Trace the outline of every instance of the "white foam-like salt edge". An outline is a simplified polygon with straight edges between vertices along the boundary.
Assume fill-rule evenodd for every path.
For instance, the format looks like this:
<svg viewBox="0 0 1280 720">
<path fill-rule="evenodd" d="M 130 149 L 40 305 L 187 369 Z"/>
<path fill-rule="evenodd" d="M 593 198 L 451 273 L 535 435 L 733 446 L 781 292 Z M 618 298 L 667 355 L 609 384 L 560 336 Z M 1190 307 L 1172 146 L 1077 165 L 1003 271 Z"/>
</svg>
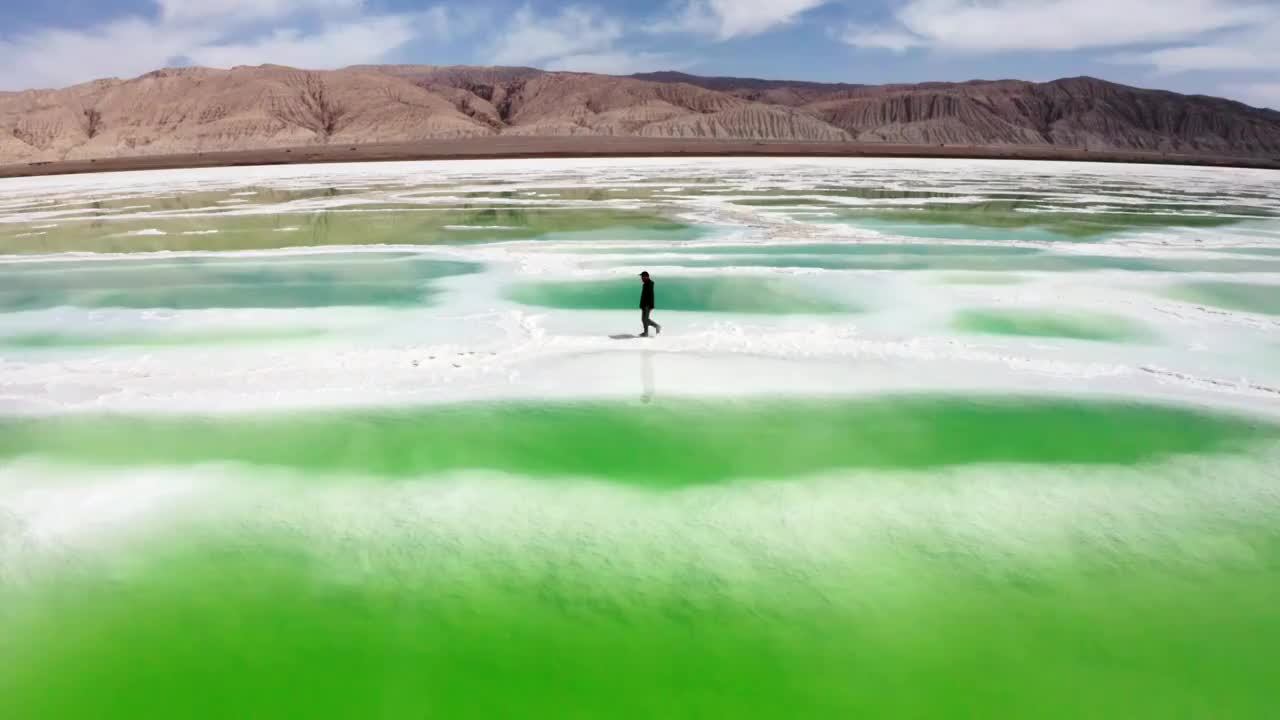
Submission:
<svg viewBox="0 0 1280 720">
<path fill-rule="evenodd" d="M 1280 507 L 1273 469 L 1280 458 L 1274 446 L 1253 456 L 1184 457 L 1133 467 L 988 465 L 913 471 L 845 470 L 775 481 L 742 479 L 724 484 L 660 491 L 582 478 L 529 478 L 494 472 L 457 472 L 390 483 L 358 475 L 314 476 L 288 470 L 230 464 L 114 469 L 24 459 L 0 464 L 0 587 L 61 570 L 67 561 L 95 560 L 119 576 L 140 555 L 166 545 L 174 535 L 240 542 L 276 542 L 317 557 L 330 572 L 371 565 L 434 576 L 447 558 L 488 556 L 523 563 L 534 558 L 591 567 L 603 576 L 662 574 L 689 562 L 729 580 L 748 582 L 773 568 L 802 579 L 805 589 L 823 589 L 854 574 L 911 573 L 910 564 L 885 563 L 885 553 L 909 557 L 935 546 L 995 573 L 1008 561 L 1033 566 L 1072 561 L 1082 552 L 1122 553 L 1132 560 L 1147 558 L 1169 572 L 1230 562 L 1237 571 L 1268 560 L 1246 544 L 1222 541 L 1238 531 L 1274 522 Z M 846 574 L 829 578 L 832 566 Z"/>
<path fill-rule="evenodd" d="M 1198 192 L 1233 187 L 1266 189 L 1268 171 L 1128 165 L 1103 166 L 1084 163 L 1054 163 L 1023 161 L 947 161 L 900 159 L 711 159 L 700 162 L 677 158 L 538 161 L 504 160 L 369 164 L 291 167 L 228 168 L 120 173 L 108 179 L 92 176 L 9 180 L 0 187 L 17 192 L 27 189 L 43 198 L 118 190 L 124 186 L 136 193 L 180 190 L 216 191 L 263 185 L 280 189 L 303 189 L 337 184 L 353 178 L 376 179 L 403 187 L 417 183 L 461 183 L 477 176 L 500 175 L 518 182 L 504 189 L 521 190 L 520 177 L 534 183 L 555 179 L 557 184 L 586 187 L 596 183 L 625 181 L 659 166 L 677 172 L 687 170 L 702 172 L 709 168 L 750 177 L 739 181 L 739 188 L 803 189 L 815 182 L 857 179 L 863 171 L 910 173 L 916 178 L 932 178 L 955 169 L 944 189 L 954 192 L 957 182 L 981 191 L 996 192 L 1018 189 L 1027 179 L 1048 176 L 1067 184 L 1074 177 L 1087 181 L 1074 189 L 1074 199 L 1088 197 L 1123 205 L 1123 198 L 1087 195 L 1092 184 L 1107 179 L 1134 182 L 1184 183 L 1196 185 Z M 930 183 L 886 183 L 881 179 L 876 187 L 926 191 L 937 188 Z M 1179 198 L 1182 204 L 1212 203 L 1210 198 Z M 1262 204 L 1256 198 L 1249 197 L 1232 200 L 1238 205 Z M 323 201 L 332 204 L 343 204 L 354 200 L 340 196 Z M 482 185 L 465 189 L 493 189 Z M 387 190 L 390 198 L 396 197 L 395 190 Z"/>
<path fill-rule="evenodd" d="M 858 229 L 820 229 L 802 231 L 792 228 L 762 237 L 733 232 L 716 239 L 685 241 L 637 240 L 607 241 L 584 240 L 580 241 L 510 240 L 463 248 L 406 244 L 308 245 L 242 250 L 165 250 L 116 253 L 81 251 L 46 254 L 0 255 L 0 264 L 28 264 L 76 260 L 120 261 L 170 257 L 262 258 L 309 255 L 404 253 L 509 259 L 515 250 L 539 256 L 566 253 L 560 257 L 572 263 L 642 254 L 652 257 L 653 251 L 666 251 L 671 258 L 732 260 L 733 255 L 699 255 L 698 249 L 714 250 L 729 247 L 783 248 L 811 244 L 863 246 L 911 246 L 928 247 L 940 245 L 1040 249 L 1051 255 L 1076 255 L 1146 259 L 1244 259 L 1248 256 L 1222 250 L 1260 246 L 1258 241 L 1241 240 L 1215 245 L 1199 245 L 1193 248 L 1169 248 L 1166 235 L 1144 234 L 1128 240 L 1076 245 L 1024 240 L 1009 241 L 980 239 L 946 240 L 893 235 Z M 790 272 L 808 269 L 747 266 L 735 270 Z M 155 229 L 132 232 L 128 235 L 166 235 Z M 503 227 L 448 226 L 453 229 L 507 229 Z M 216 234 L 217 230 L 183 231 L 183 235 Z M 279 233 L 297 232 L 303 228 L 292 226 L 272 230 Z M 1250 273 L 1250 277 L 1268 279 L 1280 273 Z M 852 269 L 831 268 L 825 272 L 859 272 Z M 676 268 L 675 272 L 697 272 L 692 268 Z M 1192 276 L 1194 272 L 1183 272 L 1179 276 Z M 1039 271 L 1017 271 L 1034 275 Z M 1203 272 L 1206 276 L 1224 273 Z M 1255 259 L 1266 260 L 1271 256 L 1261 256 Z M 741 254 L 752 255 L 749 248 Z M 798 250 L 794 254 L 810 254 Z"/>
<path fill-rule="evenodd" d="M 839 334 L 817 324 L 809 331 L 723 321 L 638 349 L 619 349 L 628 342 L 597 336 L 549 332 L 531 316 L 513 313 L 478 324 L 472 315 L 426 331 L 414 342 L 366 334 L 351 344 L 309 343 L 301 347 L 181 348 L 165 352 L 93 354 L 83 359 L 56 356 L 46 361 L 3 362 L 4 380 L 0 382 L 0 412 L 27 414 L 112 411 L 213 412 L 523 399 L 640 398 L 691 396 L 838 395 L 896 392 L 940 392 L 1147 398 L 1158 402 L 1200 405 L 1277 416 L 1276 389 L 1189 369 L 1173 355 L 1156 363 L 1075 351 L 1063 356 L 1073 343 L 961 342 L 953 339 L 892 341 Z M 468 339 L 459 341 L 457 332 L 465 327 Z"/>
<path fill-rule="evenodd" d="M 495 292 L 509 280 L 489 274 L 448 281 L 471 300 L 451 303 L 449 313 L 368 309 L 365 316 L 396 318 L 393 328 L 418 315 L 420 332 L 360 338 L 358 350 L 341 343 L 309 351 L 293 348 L 285 355 L 270 346 L 226 352 L 178 349 L 154 354 L 3 362 L 0 411 L 35 412 L 114 409 L 164 410 L 284 408 L 314 404 L 408 403 L 565 395 L 565 391 L 623 397 L 635 391 L 634 350 L 606 337 L 629 328 L 628 314 L 533 311 L 506 302 L 507 310 Z M 899 313 L 881 312 L 869 320 L 669 315 L 682 328 L 649 346 L 670 370 L 663 375 L 663 391 L 675 394 L 800 392 L 814 393 L 944 389 L 1076 392 L 1083 380 L 1096 392 L 1143 393 L 1166 399 L 1274 406 L 1276 374 L 1264 372 L 1265 357 L 1236 370 L 1225 367 L 1215 372 L 1199 365 L 1204 353 L 1184 344 L 1157 352 L 1062 341 L 919 336 L 928 327 L 930 298 L 926 293 Z M 1131 294 L 1094 290 L 1087 295 L 1074 294 L 1077 306 L 1092 297 L 1097 311 L 1114 312 L 1119 306 L 1158 327 L 1185 326 L 1200 347 L 1241 346 L 1229 329 L 1237 324 L 1251 333 L 1270 326 L 1238 314 L 1197 314 L 1180 304 L 1148 301 L 1136 307 Z M 976 305 L 998 302 L 1026 309 L 1050 308 L 1075 278 L 1054 278 L 1024 287 L 963 289 Z M 334 309 L 257 312 L 285 325 L 324 323 Z M 903 298 L 939 290 L 899 277 L 887 284 L 882 278 L 866 288 L 868 295 L 894 297 L 893 284 L 906 284 L 897 294 Z M 253 311 L 185 311 L 174 314 L 201 323 L 254 315 Z M 76 312 L 57 320 L 59 327 L 74 327 Z M 25 330 L 47 323 L 36 313 Z M 796 363 L 807 363 L 806 372 L 796 373 Z"/>
<path fill-rule="evenodd" d="M 957 389 L 991 391 L 1038 388 L 1067 393 L 1087 380 L 1090 392 L 1128 392 L 1181 401 L 1267 406 L 1280 380 L 1241 338 L 1244 333 L 1275 333 L 1276 322 L 1243 313 L 1209 312 L 1132 293 L 1089 287 L 1092 278 L 1109 277 L 1105 271 L 1067 279 L 1051 273 L 1021 273 L 1025 286 L 953 288 L 940 295 L 930 273 L 883 282 L 883 273 L 735 267 L 726 259 L 727 269 L 665 269 L 665 274 L 708 276 L 727 272 L 769 278 L 804 277 L 808 283 L 856 283 L 888 294 L 872 316 L 822 320 L 676 315 L 680 336 L 662 338 L 655 350 L 682 370 L 662 383 L 668 393 L 872 392 L 879 390 Z M 1 357 L 0 412 L 50 412 L 111 409 L 170 410 L 284 408 L 317 404 L 408 403 L 483 398 L 559 396 L 564 386 L 580 392 L 627 396 L 635 382 L 625 379 L 637 353 L 605 338 L 635 321 L 622 313 L 562 313 L 517 307 L 497 296 L 502 284 L 527 279 L 569 279 L 630 274 L 634 267 L 594 272 L 581 265 L 608 256 L 573 254 L 580 244 L 516 242 L 488 246 L 426 249 L 416 246 L 301 248 L 230 253 L 146 253 L 142 258 L 213 255 L 221 257 L 265 258 L 407 251 L 444 258 L 484 261 L 506 269 L 444 283 L 455 290 L 445 307 L 418 316 L 430 329 L 360 339 L 359 351 L 346 346 L 282 353 L 271 347 L 241 349 L 234 352 L 178 349 L 139 356 L 23 358 L 9 364 Z M 995 304 L 1028 309 L 1052 309 L 1065 291 L 1077 308 L 1128 313 L 1168 334 L 1159 350 L 1089 346 L 1050 339 L 975 338 L 938 334 L 944 319 L 932 305 L 950 309 Z M 526 178 L 524 184 L 565 180 L 557 172 L 577 172 L 579 182 L 640 181 L 666 162 L 569 162 L 551 166 L 518 162 L 434 167 L 415 165 L 290 169 L 272 180 L 267 170 L 254 182 L 312 185 L 363 172 L 420 183 L 429 170 L 442 183 L 495 173 Z M 746 222 L 755 226 L 745 233 L 707 242 L 707 247 L 746 240 L 770 244 L 855 238 L 860 242 L 937 242 L 846 228 L 815 227 L 773 214 L 726 206 L 720 198 L 701 198 L 685 210 L 710 222 Z M 754 178 L 738 186 L 804 186 L 855 166 L 883 171 L 901 164 L 789 161 L 725 161 L 724 172 L 751 172 Z M 974 176 L 989 189 L 1019 185 L 1018 172 L 1044 172 L 1034 164 L 937 164 L 907 164 L 914 173 Z M 1117 242 L 1053 246 L 1054 251 L 1153 257 L 1147 234 L 1140 245 Z M 1202 187 L 1211 180 L 1224 189 L 1253 186 L 1254 174 L 1190 173 Z M 1122 178 L 1168 183 L 1186 173 L 1129 167 Z M 117 260 L 120 256 L 77 253 L 41 258 L 3 258 L 3 262 L 100 259 Z M 1109 283 L 1158 289 L 1161 280 L 1127 274 L 1110 276 Z M 1204 360 L 1208 348 L 1235 348 L 1250 361 Z M 1051 169 L 1090 178 L 1116 175 L 1095 165 L 1066 169 L 1055 163 Z M 333 310 L 279 312 L 273 318 L 318 320 Z M 36 322 L 37 313 L 1 318 L 4 324 Z M 895 310 L 887 305 L 915 296 L 924 299 Z M 1250 281 L 1277 282 L 1275 275 L 1250 274 Z M 1225 277 L 1219 274 L 1180 274 L 1179 279 Z M 436 362 L 456 351 L 458 362 Z M 650 243 L 647 248 L 675 247 L 676 243 Z M 204 190 L 212 178 L 196 173 Z M 577 367 L 572 373 L 556 369 L 561 363 Z M 815 175 L 795 181 L 798 170 Z M 318 393 L 301 387 L 320 382 Z M 188 310 L 173 317 L 198 317 Z"/>
<path fill-rule="evenodd" d="M 0 180 L 4 190 L 34 189 L 47 196 L 53 193 L 144 191 L 152 188 L 163 191 L 193 187 L 209 190 L 238 186 L 305 187 L 331 184 L 333 180 L 412 183 L 456 182 L 467 176 L 522 175 L 535 177 L 571 173 L 586 169 L 621 175 L 660 168 L 673 170 L 738 169 L 751 172 L 760 183 L 795 181 L 796 168 L 913 171 L 917 179 L 932 171 L 956 169 L 957 174 L 999 187 L 1018 187 L 1021 177 L 1045 173 L 1063 179 L 1083 178 L 1087 187 L 1096 177 L 1131 182 L 1153 178 L 1199 180 L 1197 192 L 1209 191 L 1215 181 L 1238 182 L 1243 179 L 1258 185 L 1268 185 L 1274 178 L 1272 171 L 1159 165 L 1104 164 L 1046 161 L 968 160 L 939 160 L 901 158 L 654 158 L 541 159 L 537 160 L 508 159 L 370 163 L 132 171 L 107 174 L 68 175 Z"/>
</svg>

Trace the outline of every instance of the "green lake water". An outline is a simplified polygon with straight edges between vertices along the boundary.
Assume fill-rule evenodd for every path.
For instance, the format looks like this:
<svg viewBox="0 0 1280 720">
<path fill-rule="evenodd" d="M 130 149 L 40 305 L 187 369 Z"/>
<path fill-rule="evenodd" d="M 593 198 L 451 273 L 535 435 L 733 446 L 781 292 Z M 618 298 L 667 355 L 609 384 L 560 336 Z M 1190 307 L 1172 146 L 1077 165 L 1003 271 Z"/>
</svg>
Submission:
<svg viewBox="0 0 1280 720">
<path fill-rule="evenodd" d="M 1034 249 L 1025 253 L 1007 252 L 1016 248 L 995 248 L 990 252 L 982 250 L 962 251 L 944 248 L 935 254 L 922 249 L 903 253 L 892 251 L 854 253 L 836 252 L 825 254 L 785 254 L 785 249 L 779 248 L 772 252 L 744 254 L 736 257 L 728 254 L 712 259 L 662 257 L 653 263 L 667 266 L 695 268 L 738 267 L 802 268 L 838 270 L 918 271 L 986 271 L 1065 272 L 1082 273 L 1105 270 L 1128 272 L 1165 273 L 1213 272 L 1220 273 L 1280 273 L 1280 262 L 1257 259 L 1155 259 L 1113 256 L 1096 256 L 1047 252 Z M 615 263 L 597 263 L 592 267 L 608 267 Z M 631 262 L 640 261 L 634 254 Z"/>
<path fill-rule="evenodd" d="M 1280 315 L 1280 286 L 1273 285 L 1226 282 L 1195 282 L 1182 284 L 1171 292 L 1172 297 L 1185 301 L 1202 303 L 1226 309 L 1273 315 Z"/>
<path fill-rule="evenodd" d="M 1259 719 L 1275 718 L 1280 644 L 1280 339 L 1280 193 L 1272 172 L 1022 162 L 673 158 L 365 164 L 161 172 L 0 180 L 0 720 L 118 720 L 142 718 L 948 718 Z M 633 340 L 642 268 L 655 274 L 661 336 Z"/>
<path fill-rule="evenodd" d="M 553 239 L 564 234 L 571 238 L 589 232 L 628 239 L 681 239 L 698 237 L 704 232 L 652 213 L 621 210 L 499 207 L 443 208 L 415 208 L 407 205 L 387 208 L 365 205 L 347 209 L 287 214 L 199 214 L 185 217 L 70 219 L 57 221 L 56 226 L 42 229 L 44 222 L 0 227 L 0 250 L 11 253 L 105 252 L 118 253 L 174 251 L 239 251 L 294 247 L 320 247 L 338 245 L 432 245 L 529 239 Z"/>
<path fill-rule="evenodd" d="M 1040 312 L 1025 310 L 1009 310 L 986 309 L 982 310 L 969 310 L 958 313 L 954 321 L 955 327 L 964 332 L 986 334 L 1037 337 L 1054 337 L 1070 339 L 1105 341 L 1139 341 L 1150 338 L 1151 334 L 1138 323 L 1122 317 L 1088 313 Z"/>
<path fill-rule="evenodd" d="M 0 585 L 0 713 L 7 717 L 566 717 L 1014 716 L 1265 717 L 1274 703 L 1269 681 L 1279 629 L 1280 543 L 1274 496 L 1260 495 L 1260 466 L 1231 465 L 1280 436 L 1276 427 L 1230 416 L 1138 404 L 916 396 L 850 401 L 695 402 L 504 405 L 390 413 L 330 413 L 234 418 L 81 417 L 0 426 L 0 456 L 45 468 L 47 490 L 78 486 L 89 466 L 135 478 L 214 472 L 219 479 L 198 500 L 142 522 L 119 548 L 100 548 L 77 563 L 52 548 L 23 583 Z M 1218 478 L 1176 468 L 1187 462 L 1223 468 Z M 501 472 L 462 481 L 448 471 Z M 111 502 L 108 480 L 99 478 L 98 502 Z"/>
<path fill-rule="evenodd" d="M 820 292 L 806 289 L 802 284 L 790 281 L 742 277 L 711 277 L 707 278 L 665 278 L 657 285 L 663 309 L 678 311 L 724 312 L 775 314 L 852 312 L 858 308 L 824 297 Z M 564 309 L 631 309 L 637 306 L 639 278 L 634 281 L 622 280 L 546 283 L 517 285 L 507 290 L 507 297 L 523 304 Z"/>
<path fill-rule="evenodd" d="M 840 211 L 827 221 L 848 223 L 862 227 L 908 237 L 954 239 L 1065 241 L 1094 240 L 1114 233 L 1177 228 L 1211 229 L 1230 226 L 1262 217 L 1267 218 L 1274 215 L 1246 210 L 1238 217 L 1225 216 L 1231 209 L 1215 209 L 1215 213 L 1170 212 L 1177 209 L 1164 206 L 1105 212 L 1082 212 L 1050 205 L 1001 201 L 988 203 L 935 205 L 931 207 L 896 210 L 881 209 Z"/>
<path fill-rule="evenodd" d="M 474 468 L 541 476 L 597 476 L 661 486 L 723 481 L 742 476 L 783 477 L 838 468 L 922 469 L 979 463 L 1124 464 L 1164 458 L 1178 453 L 1226 450 L 1277 435 L 1270 425 L 1149 405 L 1064 403 L 1042 400 L 904 397 L 843 402 L 668 402 L 652 407 L 609 405 L 466 405 L 429 412 L 354 413 L 339 415 L 317 411 L 289 416 L 239 419 L 90 416 L 0 422 L 0 459 L 32 455 L 93 464 L 189 464 L 240 462 L 313 472 L 353 472 L 396 477 Z M 486 442 L 495 428 L 503 428 L 503 442 Z M 128 437 L 152 438 L 146 446 L 133 446 Z"/>
<path fill-rule="evenodd" d="M 89 308 L 294 308 L 372 305 L 376 306 L 428 304 L 435 292 L 431 281 L 479 271 L 479 264 L 393 257 L 335 255 L 299 260 L 287 257 L 258 260 L 225 260 L 200 258 L 139 262 L 121 261 L 58 265 L 37 270 L 21 265 L 0 265 L 0 311 L 14 311 L 66 306 Z"/>
</svg>

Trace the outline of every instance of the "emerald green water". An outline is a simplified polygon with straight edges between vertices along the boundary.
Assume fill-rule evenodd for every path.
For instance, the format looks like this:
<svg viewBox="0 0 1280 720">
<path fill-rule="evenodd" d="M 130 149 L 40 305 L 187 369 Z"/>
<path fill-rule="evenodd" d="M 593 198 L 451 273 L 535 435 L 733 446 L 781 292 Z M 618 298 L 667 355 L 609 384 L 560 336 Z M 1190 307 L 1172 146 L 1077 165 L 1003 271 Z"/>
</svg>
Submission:
<svg viewBox="0 0 1280 720">
<path fill-rule="evenodd" d="M 513 551 L 414 539 L 372 551 L 338 547 L 321 560 L 285 532 L 161 537 L 168 544 L 109 585 L 87 573 L 79 579 L 42 583 L 21 601 L 8 603 L 0 680 L 0 709 L 9 717 L 109 718 L 158 717 L 626 717 L 983 717 L 1266 718 L 1275 707 L 1269 681 L 1280 631 L 1276 618 L 1275 531 L 1259 524 L 1241 527 L 1219 522 L 1185 530 L 1181 544 L 1154 542 L 1167 564 L 1125 561 L 1127 535 L 1115 541 L 1122 549 L 1082 541 L 1071 559 L 1041 559 L 991 551 L 951 552 L 944 533 L 895 530 L 906 548 L 884 539 L 859 548 L 887 566 L 884 574 L 858 563 L 811 563 L 789 573 L 750 545 L 752 535 L 728 532 L 747 547 L 730 559 L 754 564 L 740 580 L 679 551 L 644 562 L 630 554 L 610 563 L 594 554 L 613 552 L 613 545 Z M 404 558 L 449 550 L 478 566 L 468 574 L 445 562 Z M 1230 557 L 1216 543 L 1239 543 L 1245 558 L 1223 568 Z M 1197 547 L 1204 561 L 1178 561 L 1178 547 Z M 819 589 L 804 585 L 814 572 L 827 573 Z M 348 577 L 331 578 L 326 563 L 340 564 Z M 765 520 L 760 532 L 785 530 Z"/>
<path fill-rule="evenodd" d="M 371 206 L 359 206 L 355 209 L 273 214 L 202 215 L 182 217 L 58 220 L 55 227 L 41 229 L 46 223 L 0 226 L 0 253 L 18 254 L 70 252 L 127 253 L 169 251 L 233 251 L 341 245 L 429 245 L 533 239 L 554 239 L 562 234 L 593 233 L 617 233 L 629 239 L 691 239 L 706 233 L 651 212 L 594 208 L 574 209 L 504 207 L 442 208 L 415 208 L 402 206 L 382 212 Z"/>
<path fill-rule="evenodd" d="M 1236 254 L 1262 256 L 1269 257 L 1280 256 L 1280 248 L 1272 247 L 1231 247 L 1229 248 L 1220 248 L 1218 251 Z"/>
<path fill-rule="evenodd" d="M 321 329 L 295 329 L 267 330 L 202 330 L 198 331 L 81 333 L 71 332 L 36 332 L 7 335 L 0 335 L 0 348 L 23 349 L 125 348 L 132 347 L 154 348 L 211 345 L 244 344 L 311 339 L 323 337 L 327 333 Z"/>
<path fill-rule="evenodd" d="M 1075 312 L 1043 312 L 1024 310 L 975 309 L 957 313 L 952 324 L 960 331 L 972 333 L 1019 336 L 1048 337 L 1115 342 L 1144 340 L 1151 337 L 1151 333 L 1140 324 L 1127 318 L 1093 313 Z"/>
<path fill-rule="evenodd" d="M 1274 285 L 1222 282 L 1195 282 L 1180 284 L 1169 294 L 1176 299 L 1211 305 L 1227 309 L 1274 315 L 1280 315 L 1280 287 Z"/>
<path fill-rule="evenodd" d="M 692 254 L 733 255 L 808 255 L 863 256 L 900 255 L 915 256 L 984 256 L 1017 257 L 1044 254 L 1044 250 L 1034 247 L 966 244 L 846 243 L 793 243 L 693 245 L 672 250 Z"/>
<path fill-rule="evenodd" d="M 481 266 L 473 263 L 427 260 L 406 256 L 330 256 L 224 260 L 207 258 L 183 258 L 158 261 L 121 261 L 55 264 L 38 268 L 15 265 L 0 265 L 0 311 L 32 310 L 62 306 L 93 308 L 294 308 L 339 306 L 428 304 L 437 292 L 431 281 L 478 271 Z"/>
<path fill-rule="evenodd" d="M 1235 718 L 1273 718 L 1280 643 L 1280 424 L 1273 409 L 1280 345 L 1265 315 L 1275 315 L 1279 195 L 1266 172 L 1052 163 L 757 158 L 345 165 L 3 180 L 0 195 L 0 720 L 180 718 Z M 628 343 L 610 336 L 635 320 L 641 268 L 656 273 L 661 337 Z"/>
<path fill-rule="evenodd" d="M 980 463 L 1124 464 L 1155 460 L 1181 453 L 1224 452 L 1246 448 L 1249 442 L 1278 436 L 1276 428 L 1260 423 L 1157 406 L 1117 403 L 1090 404 L 1010 398 L 976 399 L 907 396 L 858 401 L 720 402 L 668 402 L 640 407 L 608 404 L 459 406 L 429 412 L 323 413 L 226 419 L 106 416 L 0 420 L 0 459 L 31 455 L 94 465 L 175 465 L 235 462 L 292 469 L 317 474 L 357 472 L 401 478 L 475 467 L 542 477 L 597 476 L 649 486 L 672 487 L 725 481 L 737 477 L 784 477 L 838 468 L 925 469 Z M 128 442 L 137 436 L 150 439 L 144 446 Z M 501 428 L 501 442 L 492 441 L 495 428 Z"/>
<path fill-rule="evenodd" d="M 1159 206 L 1116 212 L 1072 212 L 1070 208 L 1048 207 L 1049 203 L 1028 203 L 995 201 L 975 204 L 951 204 L 902 209 L 847 210 L 838 212 L 837 217 L 823 219 L 830 222 L 844 222 L 875 230 L 911 237 L 996 240 L 1009 239 L 1052 241 L 1091 240 L 1121 232 L 1149 229 L 1182 228 L 1212 229 L 1229 226 L 1255 218 L 1273 217 L 1267 213 L 1245 208 L 1236 208 L 1242 215 L 1238 217 L 1214 214 L 1182 214 L 1169 212 L 1170 208 Z"/>
<path fill-rule="evenodd" d="M 706 268 L 711 267 L 759 267 L 902 271 L 940 271 L 955 270 L 978 271 L 1072 272 L 1081 273 L 1099 270 L 1111 270 L 1129 272 L 1178 273 L 1197 272 L 1242 273 L 1280 273 L 1280 262 L 1264 260 L 1228 259 L 1153 259 L 1117 256 L 1096 256 L 1057 254 L 1041 251 L 1026 253 L 988 252 L 975 251 L 971 253 L 942 251 L 936 254 L 917 252 L 898 254 L 891 251 L 882 253 L 815 255 L 755 254 L 736 256 L 727 255 L 713 259 L 662 258 L 659 262 L 665 266 Z M 591 267 L 608 267 L 607 263 L 594 263 Z"/>
<path fill-rule="evenodd" d="M 806 289 L 803 284 L 782 280 L 727 276 L 702 278 L 680 277 L 662 278 L 656 285 L 658 307 L 663 310 L 771 314 L 806 313 L 833 313 L 854 311 L 858 308 L 822 296 L 818 291 Z M 520 284 L 508 288 L 505 294 L 509 299 L 528 305 L 565 309 L 635 309 L 641 285 L 638 280 L 594 281 Z"/>
<path fill-rule="evenodd" d="M 1 514 L 0 593 L 0 716 L 20 718 L 249 717 L 967 717 L 1266 718 L 1275 707 L 1270 681 L 1280 638 L 1280 509 L 1256 454 L 1280 437 L 1280 428 L 1244 418 L 1143 404 L 910 396 L 868 399 L 494 405 L 397 412 L 340 412 L 213 418 L 102 416 L 13 421 L 0 425 L 2 464 L 40 473 L 37 487 L 75 507 L 149 507 L 129 494 L 155 476 L 177 489 L 193 478 L 199 493 L 132 519 L 127 532 L 47 545 Z"/>
</svg>

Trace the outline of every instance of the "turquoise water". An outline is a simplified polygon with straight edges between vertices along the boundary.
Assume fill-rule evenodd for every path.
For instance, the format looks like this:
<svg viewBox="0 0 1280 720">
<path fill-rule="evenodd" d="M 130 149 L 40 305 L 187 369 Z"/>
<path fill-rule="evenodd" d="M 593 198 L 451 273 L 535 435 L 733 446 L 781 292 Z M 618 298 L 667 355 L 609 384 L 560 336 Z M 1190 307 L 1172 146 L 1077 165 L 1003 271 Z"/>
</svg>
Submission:
<svg viewBox="0 0 1280 720">
<path fill-rule="evenodd" d="M 1276 217 L 1266 213 L 1251 213 L 1237 217 L 1228 215 L 1229 209 L 1218 210 L 1219 214 L 1170 213 L 1167 207 L 1155 206 L 1120 212 L 1073 212 L 1074 207 L 1056 208 L 1050 205 L 997 202 L 968 205 L 951 204 L 914 210 L 894 211 L 880 210 L 869 213 L 857 211 L 839 215 L 837 220 L 869 229 L 910 237 L 949 239 L 1060 241 L 1094 240 L 1112 234 L 1150 229 L 1185 228 L 1209 229 L 1234 225 L 1260 217 Z"/>
<path fill-rule="evenodd" d="M 955 327 L 964 332 L 983 334 L 1060 338 L 1101 341 L 1139 341 L 1150 338 L 1151 333 L 1140 324 L 1124 317 L 1101 314 L 1057 312 L 1040 312 L 1021 310 L 975 309 L 959 313 L 954 321 Z"/>
<path fill-rule="evenodd" d="M 679 278 L 665 279 L 661 282 L 662 308 L 671 310 L 686 311 L 779 314 L 852 312 L 857 310 L 856 306 L 825 297 L 822 292 L 806 289 L 801 283 L 753 278 L 722 277 L 718 278 Z M 507 295 L 510 299 L 529 305 L 565 309 L 630 309 L 637 306 L 639 281 L 631 280 L 610 280 L 604 281 L 551 283 L 519 285 L 508 289 Z"/>
<path fill-rule="evenodd" d="M 63 267 L 56 265 L 38 270 L 26 265 L 0 266 L 0 310 L 14 311 L 66 306 L 89 308 L 295 308 L 340 306 L 428 304 L 436 293 L 432 281 L 478 271 L 480 265 L 462 262 L 429 261 L 418 258 L 345 257 L 338 255 L 300 261 L 289 257 L 251 261 L 223 261 L 198 258 L 166 261 L 94 263 Z"/>
<path fill-rule="evenodd" d="M 653 262 L 665 266 L 696 268 L 735 267 L 808 268 L 835 270 L 934 271 L 957 271 L 1087 272 L 1105 270 L 1154 273 L 1280 273 L 1280 262 L 1253 259 L 1153 259 L 1129 257 L 1059 254 L 1032 249 L 1028 252 L 1008 252 L 1022 248 L 994 248 L 990 251 L 944 248 L 935 253 L 927 247 L 903 253 L 892 250 L 877 252 L 836 252 L 820 254 L 785 254 L 785 249 L 776 247 L 771 252 L 746 254 L 737 257 L 727 254 L 710 260 L 663 257 Z M 595 267 L 610 267 L 609 263 L 598 263 Z"/>
<path fill-rule="evenodd" d="M 1194 302 L 1200 302 L 1226 309 L 1274 315 L 1280 315 L 1280 288 L 1274 285 L 1225 282 L 1193 282 L 1183 284 L 1171 293 L 1173 298 Z"/>
</svg>

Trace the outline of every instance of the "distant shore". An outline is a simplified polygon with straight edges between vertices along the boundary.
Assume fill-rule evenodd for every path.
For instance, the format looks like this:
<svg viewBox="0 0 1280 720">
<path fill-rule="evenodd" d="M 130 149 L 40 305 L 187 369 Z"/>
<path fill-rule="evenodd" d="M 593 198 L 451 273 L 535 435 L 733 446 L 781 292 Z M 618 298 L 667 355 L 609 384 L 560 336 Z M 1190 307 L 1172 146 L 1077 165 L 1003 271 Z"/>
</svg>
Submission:
<svg viewBox="0 0 1280 720">
<path fill-rule="evenodd" d="M 1036 160 L 1155 164 L 1267 169 L 1280 169 L 1280 157 L 1273 158 L 1120 151 L 1092 151 L 1039 146 L 908 145 L 864 143 L 685 139 L 584 136 L 550 137 L 500 136 L 468 139 L 356 145 L 332 144 L 272 149 L 140 156 L 0 165 L 0 178 L 143 170 L 353 162 L 542 158 L 778 156 L 797 157 L 879 157 Z"/>
</svg>

